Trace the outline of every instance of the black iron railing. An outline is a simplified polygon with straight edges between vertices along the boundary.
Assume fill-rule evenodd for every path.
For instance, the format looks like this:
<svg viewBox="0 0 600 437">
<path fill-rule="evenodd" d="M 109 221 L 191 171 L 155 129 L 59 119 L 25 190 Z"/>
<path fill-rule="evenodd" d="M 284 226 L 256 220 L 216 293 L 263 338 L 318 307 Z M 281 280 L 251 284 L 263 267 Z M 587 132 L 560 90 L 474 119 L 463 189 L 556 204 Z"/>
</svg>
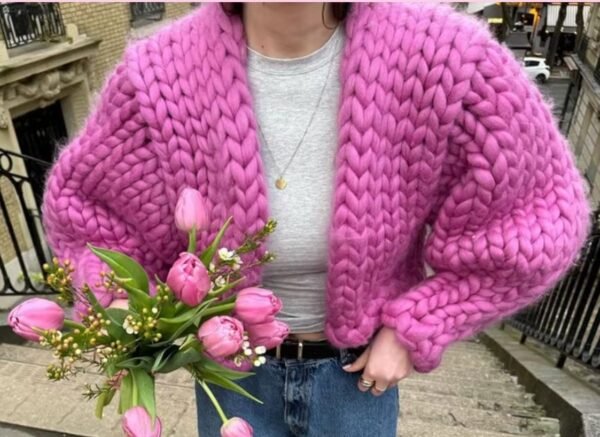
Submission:
<svg viewBox="0 0 600 437">
<path fill-rule="evenodd" d="M 45 172 L 49 167 L 49 163 L 36 158 L 0 149 L 0 234 L 5 237 L 0 242 L 2 249 L 0 253 L 0 295 L 7 294 L 43 294 L 52 292 L 40 281 L 43 270 L 43 264 L 49 260 L 50 254 L 43 235 L 40 211 L 41 200 L 35 193 L 34 187 L 39 184 L 43 184 Z M 27 174 L 26 168 L 45 169 L 36 174 Z"/>
<path fill-rule="evenodd" d="M 50 41 L 58 39 L 65 35 L 65 29 L 59 7 L 58 3 L 9 3 L 0 5 L 0 26 L 7 49 L 13 48 L 26 45 L 36 41 Z"/>
<path fill-rule="evenodd" d="M 135 2 L 130 4 L 131 15 L 132 21 L 144 20 L 148 19 L 153 20 L 157 20 L 161 19 L 165 11 L 165 3 L 161 2 Z"/>
<path fill-rule="evenodd" d="M 574 359 L 593 368 L 600 369 L 600 228 L 599 219 L 600 209 L 595 213 L 593 230 L 582 252 L 580 259 L 565 278 L 542 300 L 538 304 L 523 311 L 506 322 L 522 331 L 521 343 L 525 342 L 527 337 L 531 337 L 558 350 L 560 354 L 556 367 L 562 368 L 567 357 Z"/>
</svg>

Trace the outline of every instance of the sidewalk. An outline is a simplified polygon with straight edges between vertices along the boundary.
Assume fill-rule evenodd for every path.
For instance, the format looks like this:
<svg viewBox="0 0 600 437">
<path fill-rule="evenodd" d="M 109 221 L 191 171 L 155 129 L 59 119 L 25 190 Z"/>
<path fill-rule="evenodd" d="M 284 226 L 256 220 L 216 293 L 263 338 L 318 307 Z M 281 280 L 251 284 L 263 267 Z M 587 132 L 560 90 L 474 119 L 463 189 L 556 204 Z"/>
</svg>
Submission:
<svg viewBox="0 0 600 437">
<path fill-rule="evenodd" d="M 551 70 L 550 79 L 569 79 L 569 75 L 570 73 L 566 65 L 562 65 L 564 66 L 556 67 L 552 67 Z"/>
</svg>

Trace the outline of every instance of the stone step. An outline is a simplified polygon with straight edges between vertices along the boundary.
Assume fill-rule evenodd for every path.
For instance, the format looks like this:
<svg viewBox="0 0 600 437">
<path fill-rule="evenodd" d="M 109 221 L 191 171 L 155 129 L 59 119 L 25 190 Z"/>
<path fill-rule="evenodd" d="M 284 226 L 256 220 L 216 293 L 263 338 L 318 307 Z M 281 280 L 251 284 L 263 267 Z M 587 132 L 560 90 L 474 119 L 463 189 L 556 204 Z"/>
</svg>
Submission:
<svg viewBox="0 0 600 437">
<path fill-rule="evenodd" d="M 490 352 L 486 350 L 480 351 L 468 351 L 454 350 L 450 349 L 445 352 L 442 358 L 442 364 L 446 364 L 450 362 L 460 364 L 464 364 L 468 367 L 473 365 L 474 363 L 482 363 L 491 364 L 497 368 L 502 368 L 502 365 L 499 359 Z"/>
<path fill-rule="evenodd" d="M 509 437 L 515 434 L 508 434 L 479 429 L 472 429 L 459 426 L 451 426 L 435 423 L 421 421 L 411 418 L 400 418 L 398 425 L 399 432 L 398 437 Z M 559 437 L 559 434 L 526 434 L 520 433 L 518 437 Z"/>
<path fill-rule="evenodd" d="M 534 404 L 532 399 L 533 395 L 512 387 L 508 387 L 504 390 L 489 390 L 483 381 L 480 387 L 463 387 L 445 382 L 440 382 L 407 378 L 400 382 L 400 394 L 405 390 L 425 394 L 429 393 L 469 398 L 477 400 L 492 401 L 496 401 L 501 404 L 508 404 L 513 403 L 517 404 L 530 405 Z"/>
<path fill-rule="evenodd" d="M 427 402 L 433 404 L 445 406 L 449 405 L 458 407 L 476 409 L 508 413 L 518 416 L 543 416 L 545 413 L 542 407 L 533 403 L 501 403 L 496 400 L 486 400 L 439 394 L 427 392 L 417 392 L 409 390 L 401 390 L 400 399 L 401 408 L 406 404 L 410 404 L 414 402 Z"/>
<path fill-rule="evenodd" d="M 536 434 L 541 435 L 559 433 L 559 423 L 557 419 L 528 415 L 517 416 L 509 413 L 469 408 L 448 404 L 434 404 L 427 401 L 411 401 L 405 403 L 401 410 L 402 417 L 410 417 L 423 421 L 449 426 L 457 426 L 474 429 L 483 429 L 499 433 L 518 434 Z"/>
<path fill-rule="evenodd" d="M 493 374 L 486 378 L 481 377 L 479 378 L 468 375 L 457 375 L 452 378 L 445 378 L 444 375 L 437 375 L 413 373 L 406 380 L 412 379 L 418 382 L 422 381 L 443 383 L 454 386 L 460 386 L 465 389 L 480 389 L 484 383 L 487 390 L 498 391 L 503 391 L 507 390 L 512 391 L 525 391 L 521 386 L 515 384 L 514 380 L 502 381 L 496 379 Z"/>
<path fill-rule="evenodd" d="M 469 379 L 477 379 L 492 380 L 496 382 L 501 382 L 509 384 L 514 384 L 518 378 L 501 369 L 490 368 L 486 367 L 476 367 L 464 368 L 448 366 L 443 366 L 425 375 L 431 380 L 439 380 L 452 381 L 456 378 Z M 416 373 L 411 374 L 415 375 Z"/>
<path fill-rule="evenodd" d="M 95 401 L 86 401 L 82 395 L 85 383 L 98 384 L 103 383 L 103 378 L 99 375 L 89 373 L 77 375 L 69 380 L 56 383 L 47 380 L 44 366 L 0 359 L 0 383 L 3 398 L 11 402 L 5 402 L 0 410 L 0 422 L 42 429 L 52 432 L 60 432 L 86 437 L 121 437 L 120 419 L 116 412 L 117 399 L 105 409 L 105 416 L 101 421 L 94 418 Z M 191 382 L 186 387 L 170 384 L 156 383 L 157 407 L 161 413 L 164 436 L 192 436 L 197 435 L 194 391 Z M 6 345 L 0 345 L 1 350 Z"/>
</svg>

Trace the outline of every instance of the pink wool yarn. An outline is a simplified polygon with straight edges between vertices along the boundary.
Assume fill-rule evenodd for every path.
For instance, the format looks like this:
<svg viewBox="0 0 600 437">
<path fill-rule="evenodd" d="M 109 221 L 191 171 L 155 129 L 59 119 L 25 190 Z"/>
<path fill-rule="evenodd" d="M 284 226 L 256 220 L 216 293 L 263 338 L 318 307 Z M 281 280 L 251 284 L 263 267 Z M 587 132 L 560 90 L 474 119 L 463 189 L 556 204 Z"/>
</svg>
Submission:
<svg viewBox="0 0 600 437">
<path fill-rule="evenodd" d="M 571 153 L 537 87 L 528 80 L 507 48 L 496 42 L 484 25 L 444 4 L 354 4 L 345 23 L 347 38 L 340 75 L 342 86 L 336 166 L 334 208 L 330 224 L 326 332 L 330 342 L 339 347 L 365 344 L 382 324 L 396 329 L 398 340 L 409 349 L 415 368 L 423 372 L 435 369 L 448 345 L 477 331 L 535 301 L 569 269 L 584 242 L 589 226 L 589 206 Z M 133 44 L 103 89 L 102 97 L 79 137 L 63 149 L 49 176 L 43 211 L 49 241 L 58 256 L 77 260 L 86 270 L 79 275 L 94 283 L 100 265 L 85 248 L 85 242 L 125 251 L 162 278 L 185 246 L 185 235 L 177 230 L 173 217 L 178 194 L 187 186 L 201 191 L 210 212 L 210 227 L 199 235 L 201 244 L 214 235 L 227 216 L 235 217 L 223 244 L 231 248 L 241 243 L 245 233 L 257 230 L 270 216 L 249 85 L 245 70 L 247 50 L 241 21 L 224 13 L 217 4 L 209 4 L 149 39 Z M 260 267 L 250 272 L 247 284 L 259 283 Z M 435 276 L 424 277 L 424 260 L 435 269 Z"/>
</svg>

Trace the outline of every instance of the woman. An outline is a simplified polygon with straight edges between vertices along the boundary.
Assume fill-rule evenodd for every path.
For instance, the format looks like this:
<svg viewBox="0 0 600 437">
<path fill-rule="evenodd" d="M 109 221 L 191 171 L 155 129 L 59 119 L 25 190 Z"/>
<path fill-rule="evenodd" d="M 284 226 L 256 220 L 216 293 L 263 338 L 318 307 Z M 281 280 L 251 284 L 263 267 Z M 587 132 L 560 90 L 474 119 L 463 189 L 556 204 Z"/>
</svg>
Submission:
<svg viewBox="0 0 600 437">
<path fill-rule="evenodd" d="M 366 4 L 338 5 L 256 3 L 243 5 L 210 4 L 152 37 L 131 46 L 105 86 L 101 99 L 81 135 L 63 150 L 49 177 L 43 213 L 50 243 L 59 256 L 78 260 L 79 281 L 93 282 L 102 266 L 85 248 L 86 241 L 126 251 L 160 276 L 186 245 L 171 219 L 177 196 L 186 185 L 201 190 L 210 208 L 212 224 L 206 240 L 230 214 L 235 219 L 224 245 L 237 248 L 246 233 L 257 230 L 272 215 L 280 224 L 268 246 L 279 258 L 263 270 L 249 269 L 249 281 L 271 287 L 284 301 L 283 319 L 291 325 L 291 337 L 257 373 L 241 382 L 266 403 L 260 406 L 226 391 L 216 393 L 227 412 L 247 418 L 258 436 L 395 436 L 398 411 L 397 383 L 411 371 L 428 372 L 438 367 L 445 348 L 538 299 L 573 263 L 587 233 L 589 207 L 571 154 L 538 90 L 526 77 L 508 50 L 493 40 L 485 26 L 445 5 L 401 4 Z M 203 394 L 198 392 L 199 431 L 203 437 L 218 435 L 220 423 Z M 95 290 L 105 305 L 114 297 Z M 424 262 L 436 272 L 426 278 Z"/>
</svg>

